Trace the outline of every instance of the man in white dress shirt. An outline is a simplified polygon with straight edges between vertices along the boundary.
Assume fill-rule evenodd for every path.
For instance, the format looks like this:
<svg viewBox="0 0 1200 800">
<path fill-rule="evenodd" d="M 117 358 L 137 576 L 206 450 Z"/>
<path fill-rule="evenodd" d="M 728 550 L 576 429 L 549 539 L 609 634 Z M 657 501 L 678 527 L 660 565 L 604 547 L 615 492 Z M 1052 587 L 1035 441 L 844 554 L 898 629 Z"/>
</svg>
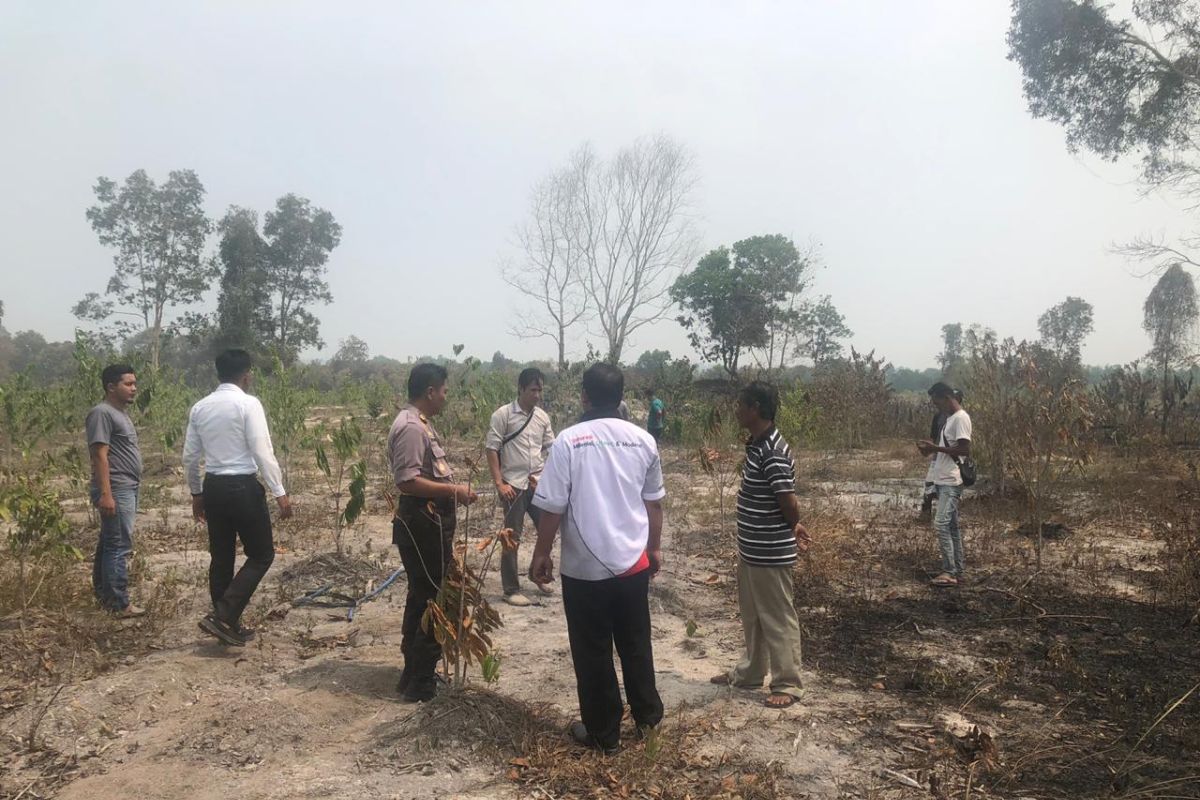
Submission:
<svg viewBox="0 0 1200 800">
<path fill-rule="evenodd" d="M 547 453 L 555 438 L 548 413 L 538 406 L 542 398 L 544 374 L 536 368 L 526 368 L 518 376 L 518 394 L 515 401 L 499 408 L 492 414 L 485 446 L 490 471 L 505 511 L 503 526 L 513 531 L 513 543 L 519 545 L 526 515 L 537 525 L 539 511 L 530 503 L 544 467 Z M 517 551 L 503 549 L 500 565 L 501 579 L 505 602 L 515 606 L 527 606 L 531 603 L 520 591 Z M 538 589 L 544 594 L 551 594 L 549 586 L 541 585 Z"/>
<path fill-rule="evenodd" d="M 241 625 L 241 615 L 274 559 L 271 521 L 265 498 L 266 489 L 276 498 L 280 519 L 291 517 L 291 506 L 273 450 L 262 402 L 247 393 L 251 382 L 251 358 L 245 350 L 226 350 L 215 359 L 220 386 L 191 409 L 182 459 L 192 499 L 193 518 L 207 524 L 210 553 L 209 585 L 214 610 L 200 621 L 200 628 L 228 645 L 243 646 L 254 633 Z M 247 559 L 235 576 L 236 542 L 240 538 Z M 259 473 L 267 488 L 256 478 Z"/>
</svg>

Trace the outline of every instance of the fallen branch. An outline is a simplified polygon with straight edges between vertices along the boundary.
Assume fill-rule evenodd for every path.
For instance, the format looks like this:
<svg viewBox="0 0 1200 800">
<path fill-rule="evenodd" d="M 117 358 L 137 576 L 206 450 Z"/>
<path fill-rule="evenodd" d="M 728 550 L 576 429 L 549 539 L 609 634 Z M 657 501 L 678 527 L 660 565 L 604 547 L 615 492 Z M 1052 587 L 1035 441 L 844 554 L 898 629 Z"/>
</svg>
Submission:
<svg viewBox="0 0 1200 800">
<path fill-rule="evenodd" d="M 880 768 L 881 775 L 889 778 L 896 782 L 911 788 L 922 790 L 926 788 L 917 781 L 899 772 L 885 768 Z"/>
</svg>

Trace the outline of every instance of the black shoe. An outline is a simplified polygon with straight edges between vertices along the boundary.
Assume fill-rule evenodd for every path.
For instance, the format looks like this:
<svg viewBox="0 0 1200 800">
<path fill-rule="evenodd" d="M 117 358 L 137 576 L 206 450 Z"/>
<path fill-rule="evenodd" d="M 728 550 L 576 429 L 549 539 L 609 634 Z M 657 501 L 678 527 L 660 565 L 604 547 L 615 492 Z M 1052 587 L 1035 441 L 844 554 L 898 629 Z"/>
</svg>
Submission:
<svg viewBox="0 0 1200 800">
<path fill-rule="evenodd" d="M 243 641 L 248 642 L 254 639 L 256 635 L 256 630 L 242 625 L 239 622 L 235 627 L 236 631 L 241 637 Z"/>
<path fill-rule="evenodd" d="M 404 695 L 410 684 L 412 679 L 412 675 L 407 665 L 402 670 L 400 677 L 396 686 L 396 692 L 401 695 Z"/>
<path fill-rule="evenodd" d="M 570 728 L 570 735 L 573 741 L 586 747 L 598 750 L 607 756 L 615 755 L 619 750 L 619 745 L 605 746 L 601 745 L 588 731 L 583 722 L 573 722 Z"/>
<path fill-rule="evenodd" d="M 413 703 L 426 702 L 436 697 L 438 684 L 435 679 L 431 678 L 423 680 L 416 680 L 410 679 L 406 686 L 401 692 L 402 701 Z"/>
<path fill-rule="evenodd" d="M 201 619 L 199 626 L 202 630 L 216 638 L 226 645 L 244 647 L 246 643 L 237 630 L 210 613 Z"/>
</svg>

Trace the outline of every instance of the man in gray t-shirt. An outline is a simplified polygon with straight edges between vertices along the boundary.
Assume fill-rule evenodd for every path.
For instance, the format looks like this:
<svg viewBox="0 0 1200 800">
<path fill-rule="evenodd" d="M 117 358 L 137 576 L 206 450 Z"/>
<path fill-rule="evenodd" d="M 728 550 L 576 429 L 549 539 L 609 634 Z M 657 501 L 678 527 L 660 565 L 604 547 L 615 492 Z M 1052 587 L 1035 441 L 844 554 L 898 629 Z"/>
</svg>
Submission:
<svg viewBox="0 0 1200 800">
<path fill-rule="evenodd" d="M 100 529 L 93 567 L 93 589 L 98 602 L 104 609 L 122 616 L 140 616 L 145 611 L 129 602 L 127 563 L 132 551 L 132 538 L 142 467 L 137 432 L 125 410 L 137 395 L 136 377 L 131 366 L 116 363 L 105 368 L 100 375 L 106 398 L 88 412 L 85 428 L 92 469 L 91 498 L 100 515 Z"/>
</svg>

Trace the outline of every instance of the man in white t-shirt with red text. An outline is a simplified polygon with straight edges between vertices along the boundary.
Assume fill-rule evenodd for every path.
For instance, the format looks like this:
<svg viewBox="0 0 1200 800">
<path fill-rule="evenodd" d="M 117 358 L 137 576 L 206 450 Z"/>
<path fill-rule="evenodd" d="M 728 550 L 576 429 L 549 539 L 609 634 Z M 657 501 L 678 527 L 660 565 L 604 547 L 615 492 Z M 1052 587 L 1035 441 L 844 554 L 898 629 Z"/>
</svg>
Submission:
<svg viewBox="0 0 1200 800">
<path fill-rule="evenodd" d="M 578 743 L 612 754 L 618 749 L 623 706 L 612 655 L 614 644 L 619 657 L 625 691 L 638 736 L 658 725 L 664 713 L 655 682 L 648 597 L 649 580 L 661 567 L 662 499 L 665 495 L 659 452 L 652 435 L 619 416 L 625 380 L 618 367 L 596 363 L 583 374 L 581 400 L 585 412 L 580 422 L 561 432 L 554 442 L 532 502 L 541 510 L 529 577 L 539 585 L 553 580 L 552 543 L 561 526 L 563 599 L 582 721 L 572 725 L 571 735 Z"/>
<path fill-rule="evenodd" d="M 918 442 L 918 450 L 925 456 L 936 455 L 927 479 L 933 483 L 936 491 L 936 507 L 934 515 L 934 527 L 937 533 L 942 562 L 941 573 L 930 581 L 934 587 L 951 587 L 959 585 L 964 579 L 964 563 L 962 537 L 959 525 L 959 506 L 963 488 L 959 461 L 970 456 L 972 429 L 970 417 L 963 409 L 953 389 L 940 381 L 931 387 L 928 393 L 934 405 L 946 418 L 937 441 L 925 440 Z"/>
</svg>

